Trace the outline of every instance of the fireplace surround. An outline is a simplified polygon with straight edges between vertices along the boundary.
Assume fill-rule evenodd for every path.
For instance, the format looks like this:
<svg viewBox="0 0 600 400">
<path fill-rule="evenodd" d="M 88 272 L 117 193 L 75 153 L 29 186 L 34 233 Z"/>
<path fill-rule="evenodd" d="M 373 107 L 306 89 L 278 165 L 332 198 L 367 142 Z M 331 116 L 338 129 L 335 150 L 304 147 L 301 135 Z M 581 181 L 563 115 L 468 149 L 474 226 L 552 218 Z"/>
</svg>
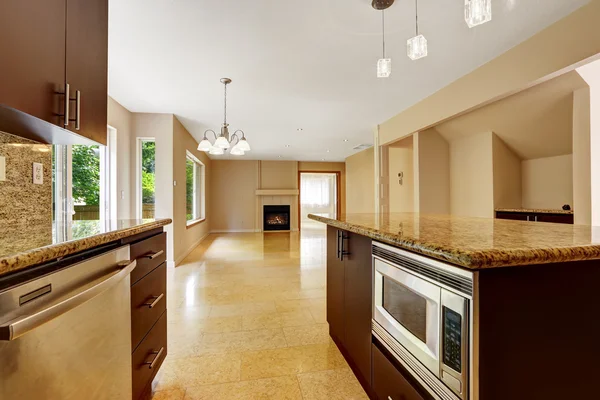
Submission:
<svg viewBox="0 0 600 400">
<path fill-rule="evenodd" d="M 290 222 L 291 218 L 289 205 L 263 205 L 263 231 L 290 231 Z"/>
</svg>

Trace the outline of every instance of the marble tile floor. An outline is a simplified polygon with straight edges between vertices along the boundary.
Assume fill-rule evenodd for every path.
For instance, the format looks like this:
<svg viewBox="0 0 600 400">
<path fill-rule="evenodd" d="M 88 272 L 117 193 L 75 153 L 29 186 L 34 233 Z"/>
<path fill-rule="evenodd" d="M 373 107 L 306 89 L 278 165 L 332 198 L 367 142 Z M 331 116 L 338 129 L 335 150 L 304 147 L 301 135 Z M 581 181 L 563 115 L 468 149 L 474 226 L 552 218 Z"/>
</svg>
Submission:
<svg viewBox="0 0 600 400">
<path fill-rule="evenodd" d="M 181 265 L 168 271 L 169 354 L 153 384 L 154 400 L 284 399 L 337 400 L 367 399 L 366 395 L 329 335 L 326 320 L 325 282 L 326 278 L 326 230 L 321 224 L 307 224 L 301 233 L 266 233 L 212 234 L 186 258 Z"/>
</svg>

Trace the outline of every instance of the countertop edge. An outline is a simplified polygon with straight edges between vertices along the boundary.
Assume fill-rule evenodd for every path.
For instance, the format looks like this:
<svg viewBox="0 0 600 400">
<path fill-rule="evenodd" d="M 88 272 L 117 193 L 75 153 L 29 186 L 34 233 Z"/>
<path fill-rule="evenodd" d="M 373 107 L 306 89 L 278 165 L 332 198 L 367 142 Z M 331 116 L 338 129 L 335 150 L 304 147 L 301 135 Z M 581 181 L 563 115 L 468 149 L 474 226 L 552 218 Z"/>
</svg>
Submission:
<svg viewBox="0 0 600 400">
<path fill-rule="evenodd" d="M 507 208 L 497 208 L 493 211 L 497 212 L 520 213 L 530 213 L 545 214 L 568 215 L 574 215 L 574 210 L 550 209 L 529 209 Z"/>
<path fill-rule="evenodd" d="M 554 263 L 593 260 L 600 260 L 600 246 L 578 246 L 574 248 L 530 249 L 520 249 L 505 251 L 496 250 L 480 251 L 466 251 L 454 248 L 444 247 L 436 244 L 416 241 L 412 239 L 403 239 L 394 234 L 380 231 L 354 224 L 312 214 L 308 214 L 308 218 L 341 229 L 371 238 L 377 241 L 384 243 L 465 268 L 471 270 L 477 270 L 504 267 L 549 264 Z"/>
<path fill-rule="evenodd" d="M 106 244 L 112 242 L 171 224 L 173 220 L 168 219 L 161 219 L 127 228 L 119 229 L 105 233 L 101 233 L 82 239 L 76 239 L 58 244 L 54 244 L 33 249 L 0 257 L 0 276 L 12 273 L 62 257 Z"/>
</svg>

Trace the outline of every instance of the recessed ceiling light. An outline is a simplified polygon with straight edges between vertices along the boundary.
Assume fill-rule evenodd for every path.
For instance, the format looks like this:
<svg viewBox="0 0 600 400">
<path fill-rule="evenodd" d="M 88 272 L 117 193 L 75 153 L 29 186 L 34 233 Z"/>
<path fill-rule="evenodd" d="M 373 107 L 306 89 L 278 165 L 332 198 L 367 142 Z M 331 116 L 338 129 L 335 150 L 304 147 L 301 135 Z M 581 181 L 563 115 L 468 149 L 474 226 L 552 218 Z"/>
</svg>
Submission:
<svg viewBox="0 0 600 400">
<path fill-rule="evenodd" d="M 328 153 L 331 151 L 328 149 L 325 151 Z"/>
<path fill-rule="evenodd" d="M 348 142 L 349 140 L 348 139 L 344 139 L 344 142 Z"/>
<path fill-rule="evenodd" d="M 291 146 L 288 144 L 286 144 L 285 147 L 288 148 Z"/>
<path fill-rule="evenodd" d="M 303 131 L 303 128 L 297 128 L 297 131 Z"/>
<path fill-rule="evenodd" d="M 323 161 L 325 161 L 324 157 L 322 160 Z"/>
<path fill-rule="evenodd" d="M 280 156 L 279 154 L 278 158 L 282 158 L 281 154 Z"/>
</svg>

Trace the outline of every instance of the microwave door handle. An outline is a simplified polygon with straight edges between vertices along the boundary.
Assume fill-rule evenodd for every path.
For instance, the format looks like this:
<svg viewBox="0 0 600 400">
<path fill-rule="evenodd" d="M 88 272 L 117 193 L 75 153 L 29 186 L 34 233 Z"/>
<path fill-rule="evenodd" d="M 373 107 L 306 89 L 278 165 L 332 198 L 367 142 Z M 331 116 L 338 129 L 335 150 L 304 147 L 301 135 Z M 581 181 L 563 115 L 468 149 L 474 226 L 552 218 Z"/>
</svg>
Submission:
<svg viewBox="0 0 600 400">
<path fill-rule="evenodd" d="M 0 326 L 0 341 L 10 341 L 14 340 L 75 308 L 89 300 L 96 297 L 114 286 L 129 275 L 136 266 L 136 260 L 132 262 L 127 261 L 118 264 L 122 268 L 117 271 L 107 275 L 103 280 L 95 285 L 72 296 L 58 303 L 24 316 L 19 317 L 11 321 L 6 325 Z"/>
</svg>

